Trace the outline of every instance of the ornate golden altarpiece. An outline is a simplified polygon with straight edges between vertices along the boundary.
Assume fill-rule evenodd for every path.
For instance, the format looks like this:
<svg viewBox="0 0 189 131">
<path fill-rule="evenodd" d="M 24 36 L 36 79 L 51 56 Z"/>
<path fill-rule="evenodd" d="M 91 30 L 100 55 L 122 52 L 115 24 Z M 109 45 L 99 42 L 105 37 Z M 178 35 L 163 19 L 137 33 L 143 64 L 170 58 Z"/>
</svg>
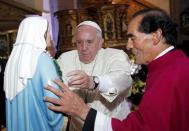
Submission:
<svg viewBox="0 0 189 131">
<path fill-rule="evenodd" d="M 127 41 L 126 35 L 128 22 L 133 14 L 137 11 L 146 8 L 153 7 L 153 5 L 144 3 L 137 0 L 125 0 L 124 4 L 112 4 L 111 5 L 110 0 L 80 0 L 81 4 L 81 5 L 80 9 L 76 9 L 62 10 L 55 13 L 58 19 L 59 23 L 59 36 L 58 49 L 59 53 L 74 49 L 76 48 L 76 46 L 74 40 L 74 34 L 76 26 L 81 22 L 85 20 L 92 20 L 98 23 L 101 27 L 103 31 L 103 36 L 105 40 L 104 47 L 108 47 L 119 48 L 125 50 L 125 46 Z"/>
</svg>

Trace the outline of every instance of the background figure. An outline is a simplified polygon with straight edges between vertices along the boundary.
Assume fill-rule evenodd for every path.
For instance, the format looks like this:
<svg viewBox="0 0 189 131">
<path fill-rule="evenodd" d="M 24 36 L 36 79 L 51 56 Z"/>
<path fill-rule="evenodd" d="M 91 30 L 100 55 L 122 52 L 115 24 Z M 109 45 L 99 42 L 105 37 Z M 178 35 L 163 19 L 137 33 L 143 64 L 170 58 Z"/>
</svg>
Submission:
<svg viewBox="0 0 189 131">
<path fill-rule="evenodd" d="M 85 121 L 83 131 L 131 131 L 189 131 L 189 104 L 188 100 L 189 92 L 189 72 L 188 67 L 189 63 L 189 59 L 183 51 L 178 49 L 174 49 L 176 45 L 177 35 L 176 26 L 165 11 L 158 9 L 146 9 L 138 12 L 133 16 L 128 26 L 128 30 L 127 34 L 128 38 L 127 49 L 131 49 L 136 58 L 136 64 L 144 64 L 148 65 L 148 71 L 144 95 L 136 112 L 131 112 L 125 119 L 121 121 L 115 118 L 111 118 L 89 107 L 75 94 L 68 89 L 64 84 L 59 81 L 58 83 L 62 86 L 64 92 L 57 92 L 57 89 L 48 86 L 47 89 L 53 92 L 61 98 L 61 103 L 58 103 L 59 99 L 46 98 L 47 101 L 58 104 L 55 106 L 49 106 L 50 109 L 67 113 L 73 116 L 77 116 Z M 73 99 L 69 101 L 70 98 Z"/>
<path fill-rule="evenodd" d="M 51 111 L 47 108 L 48 103 L 43 101 L 43 96 L 57 97 L 54 94 L 46 90 L 43 89 L 46 84 L 54 85 L 57 89 L 59 87 L 52 82 L 53 79 L 58 79 L 59 77 L 53 62 L 53 60 L 47 51 L 45 50 L 47 46 L 46 40 L 50 40 L 50 34 L 48 30 L 48 24 L 47 20 L 39 16 L 25 18 L 22 22 L 19 27 L 17 38 L 10 56 L 5 69 L 4 84 L 4 88 L 6 96 L 6 126 L 8 131 L 61 131 L 63 127 L 63 118 L 64 118 L 62 114 Z"/>
<path fill-rule="evenodd" d="M 117 118 L 121 120 L 126 117 L 130 110 L 130 109 L 126 100 L 132 83 L 132 80 L 130 75 L 131 69 L 128 57 L 124 51 L 110 48 L 104 49 L 102 47 L 104 40 L 102 37 L 102 32 L 100 27 L 95 22 L 89 21 L 84 21 L 77 26 L 76 31 L 75 38 L 76 40 L 77 50 L 74 50 L 64 53 L 59 57 L 58 62 L 60 66 L 63 73 L 63 79 L 66 84 L 75 92 L 80 95 L 89 106 L 98 110 L 110 116 Z M 71 121 L 70 130 L 74 130 L 78 131 L 82 129 L 81 121 L 77 119 L 72 117 Z M 89 88 L 91 90 L 85 90 L 85 88 Z M 93 89 L 98 88 L 95 90 Z"/>
</svg>

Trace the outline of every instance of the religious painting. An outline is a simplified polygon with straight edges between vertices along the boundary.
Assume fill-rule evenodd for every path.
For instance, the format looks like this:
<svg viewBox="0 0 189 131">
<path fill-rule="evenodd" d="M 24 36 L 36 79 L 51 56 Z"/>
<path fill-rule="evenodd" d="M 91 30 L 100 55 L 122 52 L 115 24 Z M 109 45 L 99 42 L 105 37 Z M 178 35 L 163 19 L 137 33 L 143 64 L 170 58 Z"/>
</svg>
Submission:
<svg viewBox="0 0 189 131">
<path fill-rule="evenodd" d="M 73 35 L 72 31 L 72 27 L 70 19 L 68 19 L 65 23 L 65 33 L 68 37 Z"/>
<path fill-rule="evenodd" d="M 124 4 L 120 5 L 122 4 L 118 5 L 116 5 L 116 23 L 117 39 L 120 40 L 124 40 L 128 39 L 126 38 L 127 32 L 128 21 L 127 17 L 127 13 L 128 5 Z"/>
<path fill-rule="evenodd" d="M 109 13 L 108 13 L 105 18 L 104 23 L 105 26 L 106 36 L 105 35 L 106 39 L 110 39 L 113 38 L 114 28 L 114 20 L 111 14 Z"/>
<path fill-rule="evenodd" d="M 105 40 L 111 41 L 116 39 L 115 24 L 115 13 L 114 15 L 115 10 L 114 5 L 107 5 L 109 6 L 104 6 L 100 9 L 102 9 L 102 12 L 103 24 L 104 34 Z"/>
<path fill-rule="evenodd" d="M 63 49 L 71 49 L 75 48 L 75 44 L 74 35 L 75 29 L 77 25 L 77 14 L 76 10 L 64 10 L 66 11 L 62 11 L 61 14 L 55 14 L 58 15 L 59 22 L 60 20 L 61 22 L 59 23 L 60 31 L 61 32 L 63 33 L 61 34 L 59 34 L 59 36 L 58 49 L 62 50 Z"/>
<path fill-rule="evenodd" d="M 74 47 L 75 46 L 74 42 L 75 43 L 74 39 L 74 35 L 75 29 L 77 25 L 76 20 L 76 16 L 74 15 L 72 15 L 66 19 L 65 20 L 65 34 L 66 38 L 65 36 L 64 39 L 65 43 L 64 41 L 66 47 L 71 45 L 72 46 Z"/>
</svg>

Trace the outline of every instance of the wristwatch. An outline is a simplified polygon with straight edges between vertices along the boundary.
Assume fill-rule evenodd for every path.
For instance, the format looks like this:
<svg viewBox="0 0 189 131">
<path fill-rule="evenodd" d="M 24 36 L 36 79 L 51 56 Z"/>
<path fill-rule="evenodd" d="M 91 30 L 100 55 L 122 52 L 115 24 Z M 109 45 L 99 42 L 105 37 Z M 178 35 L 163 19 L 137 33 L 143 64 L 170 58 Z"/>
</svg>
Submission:
<svg viewBox="0 0 189 131">
<path fill-rule="evenodd" d="M 93 81 L 95 85 L 93 89 L 96 89 L 98 86 L 100 82 L 99 78 L 97 76 L 93 76 Z"/>
</svg>

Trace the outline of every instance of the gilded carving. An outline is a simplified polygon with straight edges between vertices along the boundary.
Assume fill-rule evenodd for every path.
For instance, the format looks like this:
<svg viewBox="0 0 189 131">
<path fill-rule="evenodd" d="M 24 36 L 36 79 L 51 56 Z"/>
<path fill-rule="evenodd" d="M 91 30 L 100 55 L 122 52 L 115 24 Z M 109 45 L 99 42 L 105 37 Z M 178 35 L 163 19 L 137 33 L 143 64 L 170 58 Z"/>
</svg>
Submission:
<svg viewBox="0 0 189 131">
<path fill-rule="evenodd" d="M 128 4 L 97 4 L 86 8 L 71 10 L 67 10 L 59 11 L 55 13 L 58 17 L 60 29 L 59 36 L 59 41 L 58 46 L 59 44 L 59 50 L 64 52 L 73 49 L 77 48 L 76 47 L 74 43 L 74 32 L 76 25 L 85 20 L 92 20 L 98 23 L 102 29 L 103 33 L 103 36 L 105 40 L 104 45 L 104 47 L 125 48 L 125 47 L 127 40 L 126 34 L 127 30 L 127 26 L 131 16 L 138 10 L 142 9 L 147 7 L 142 4 L 139 4 L 135 2 L 131 1 L 126 3 Z M 84 3 L 86 4 L 90 3 L 95 1 L 92 1 L 82 0 L 86 2 Z M 96 4 L 100 1 L 95 0 Z"/>
</svg>

